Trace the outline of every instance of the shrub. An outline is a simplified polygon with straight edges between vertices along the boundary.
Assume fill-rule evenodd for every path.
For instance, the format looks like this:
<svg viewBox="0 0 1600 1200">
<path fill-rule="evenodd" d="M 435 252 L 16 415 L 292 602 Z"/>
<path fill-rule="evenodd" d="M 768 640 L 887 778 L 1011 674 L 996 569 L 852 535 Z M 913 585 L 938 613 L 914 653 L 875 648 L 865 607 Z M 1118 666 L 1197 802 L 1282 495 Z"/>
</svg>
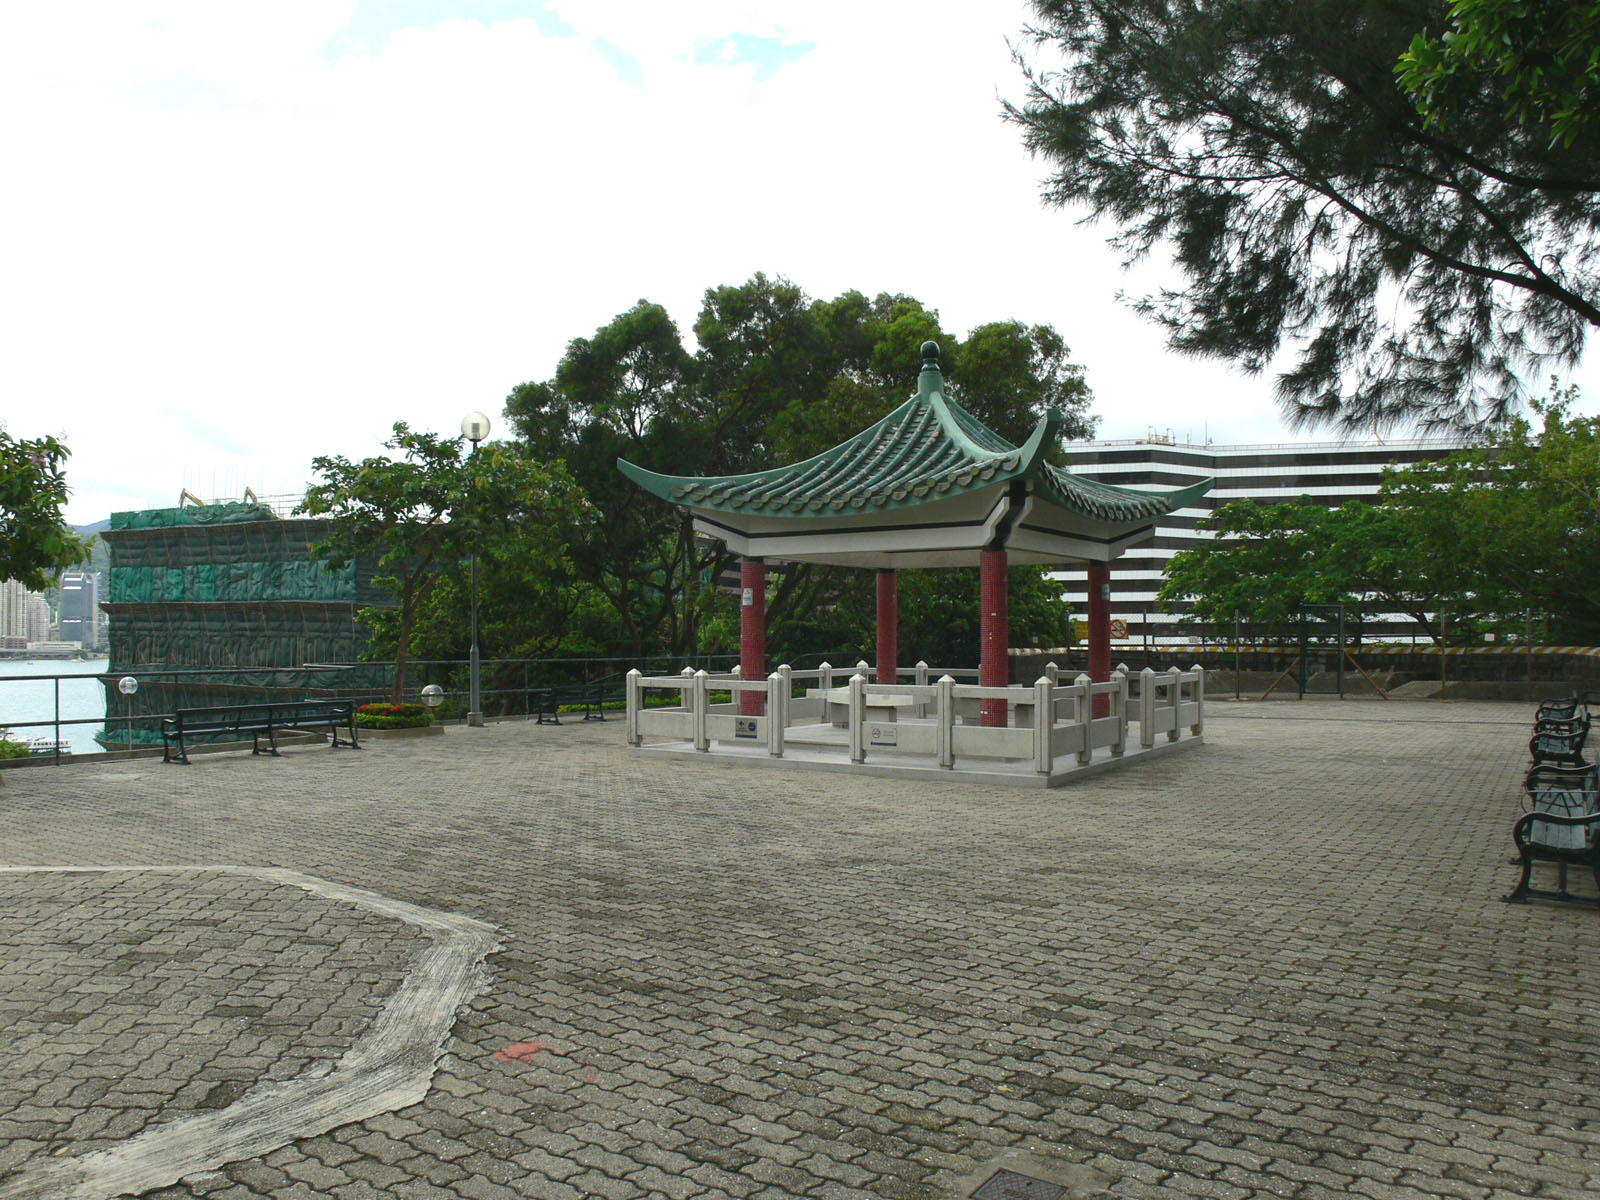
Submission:
<svg viewBox="0 0 1600 1200">
<path fill-rule="evenodd" d="M 426 707 L 419 703 L 371 703 L 358 707 L 356 714 L 356 723 L 359 728 L 382 729 L 413 728 L 426 726 L 432 723 L 432 715 Z"/>
<path fill-rule="evenodd" d="M 0 760 L 29 757 L 31 752 L 27 743 L 15 741 L 0 735 Z"/>
</svg>

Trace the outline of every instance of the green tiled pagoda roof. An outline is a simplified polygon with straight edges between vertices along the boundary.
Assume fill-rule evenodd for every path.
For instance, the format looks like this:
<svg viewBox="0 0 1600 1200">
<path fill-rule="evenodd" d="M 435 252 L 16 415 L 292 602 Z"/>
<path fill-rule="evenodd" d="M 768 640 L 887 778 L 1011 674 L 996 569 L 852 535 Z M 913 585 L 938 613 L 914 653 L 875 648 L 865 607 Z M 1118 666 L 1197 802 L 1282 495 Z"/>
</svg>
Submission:
<svg viewBox="0 0 1600 1200">
<path fill-rule="evenodd" d="M 935 344 L 927 343 L 916 395 L 874 425 L 831 449 L 799 463 L 746 474 L 705 477 L 670 476 L 653 473 L 619 458 L 618 466 L 626 476 L 659 498 L 695 509 L 764 517 L 820 518 L 863 515 L 911 507 L 1021 479 L 1031 481 L 1043 497 L 1082 516 L 1110 522 L 1136 521 L 1161 515 L 1183 506 L 1210 488 L 1210 480 L 1177 491 L 1152 493 L 1082 479 L 1043 460 L 1062 418 L 1054 410 L 1041 420 L 1023 446 L 1013 445 L 944 395 Z"/>
</svg>

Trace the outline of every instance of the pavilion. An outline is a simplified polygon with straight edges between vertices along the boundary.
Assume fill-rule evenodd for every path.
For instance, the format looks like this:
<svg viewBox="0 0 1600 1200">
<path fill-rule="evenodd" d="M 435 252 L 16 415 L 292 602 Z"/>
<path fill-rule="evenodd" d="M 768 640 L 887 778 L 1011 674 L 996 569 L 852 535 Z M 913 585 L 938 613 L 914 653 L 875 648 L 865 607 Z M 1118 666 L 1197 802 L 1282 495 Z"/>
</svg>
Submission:
<svg viewBox="0 0 1600 1200">
<path fill-rule="evenodd" d="M 721 541 L 741 556 L 741 677 L 748 681 L 766 678 L 766 561 L 810 562 L 877 569 L 877 682 L 893 685 L 897 676 L 898 570 L 976 565 L 980 571 L 980 686 L 1002 687 L 1009 683 L 1007 569 L 1012 563 L 1089 566 L 1089 678 L 1098 683 L 1110 679 L 1110 563 L 1131 547 L 1153 536 L 1156 519 L 1192 502 L 1211 488 L 1212 479 L 1162 492 L 1120 487 L 1082 478 L 1045 461 L 1063 417 L 1052 409 L 1019 447 L 989 429 L 945 394 L 937 343 L 926 342 L 916 395 L 879 421 L 839 445 L 801 462 L 738 475 L 695 477 L 658 475 L 619 458 L 618 467 L 628 478 L 657 497 L 690 509 L 696 534 Z M 984 702 L 982 724 L 1006 724 L 1006 705 Z M 759 712 L 762 696 L 743 695 L 744 712 Z"/>
</svg>

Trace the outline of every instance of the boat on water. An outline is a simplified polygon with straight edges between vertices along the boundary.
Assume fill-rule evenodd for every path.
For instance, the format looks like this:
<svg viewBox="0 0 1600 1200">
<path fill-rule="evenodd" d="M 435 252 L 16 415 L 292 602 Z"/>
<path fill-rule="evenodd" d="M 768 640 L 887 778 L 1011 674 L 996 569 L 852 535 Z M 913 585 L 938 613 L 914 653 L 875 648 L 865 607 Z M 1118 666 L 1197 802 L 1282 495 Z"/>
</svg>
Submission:
<svg viewBox="0 0 1600 1200">
<path fill-rule="evenodd" d="M 54 756 L 58 754 L 63 757 L 70 756 L 73 752 L 71 746 L 66 739 L 52 738 L 45 734 L 27 739 L 30 755 L 37 756 Z"/>
</svg>

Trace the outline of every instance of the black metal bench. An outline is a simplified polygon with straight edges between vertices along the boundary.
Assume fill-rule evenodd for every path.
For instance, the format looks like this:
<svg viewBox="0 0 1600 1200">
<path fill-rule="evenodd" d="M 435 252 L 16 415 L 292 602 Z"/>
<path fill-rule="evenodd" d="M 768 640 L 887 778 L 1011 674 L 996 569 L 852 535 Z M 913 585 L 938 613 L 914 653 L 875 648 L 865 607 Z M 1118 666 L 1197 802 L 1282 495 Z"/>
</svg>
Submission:
<svg viewBox="0 0 1600 1200">
<path fill-rule="evenodd" d="M 162 719 L 163 761 L 187 764 L 186 739 L 205 737 L 241 741 L 247 736 L 252 740 L 252 754 L 261 753 L 261 737 L 266 737 L 270 754 L 278 755 L 277 735 L 281 732 L 296 730 L 326 730 L 331 736 L 331 746 L 360 749 L 356 732 L 354 703 L 347 701 L 312 701 L 233 705 L 182 709 Z M 341 727 L 348 733 L 348 743 L 342 743 L 339 736 Z"/>
<path fill-rule="evenodd" d="M 1595 766 L 1565 767 L 1543 764 L 1530 771 L 1527 782 L 1530 810 L 1517 821 L 1512 832 L 1522 870 L 1517 886 L 1504 899 L 1508 902 L 1523 902 L 1530 896 L 1600 905 L 1600 774 Z M 1586 865 L 1594 876 L 1597 892 L 1595 897 L 1576 897 L 1567 890 L 1568 868 Z M 1530 886 L 1532 867 L 1538 862 L 1555 863 L 1558 868 L 1558 883 L 1556 891 L 1536 889 Z"/>
<path fill-rule="evenodd" d="M 1567 721 L 1588 716 L 1586 701 L 1575 694 L 1574 696 L 1555 700 L 1547 700 L 1541 703 L 1535 715 L 1536 728 L 1548 721 Z"/>
<path fill-rule="evenodd" d="M 1586 712 L 1566 719 L 1548 717 L 1537 721 L 1529 746 L 1533 767 L 1548 764 L 1563 766 L 1580 767 L 1587 765 L 1582 753 L 1590 728 L 1590 718 Z"/>
<path fill-rule="evenodd" d="M 560 724 L 560 711 L 563 707 L 583 709 L 583 720 L 605 720 L 598 681 L 580 683 L 542 686 L 532 689 L 531 693 L 537 724 Z"/>
</svg>

